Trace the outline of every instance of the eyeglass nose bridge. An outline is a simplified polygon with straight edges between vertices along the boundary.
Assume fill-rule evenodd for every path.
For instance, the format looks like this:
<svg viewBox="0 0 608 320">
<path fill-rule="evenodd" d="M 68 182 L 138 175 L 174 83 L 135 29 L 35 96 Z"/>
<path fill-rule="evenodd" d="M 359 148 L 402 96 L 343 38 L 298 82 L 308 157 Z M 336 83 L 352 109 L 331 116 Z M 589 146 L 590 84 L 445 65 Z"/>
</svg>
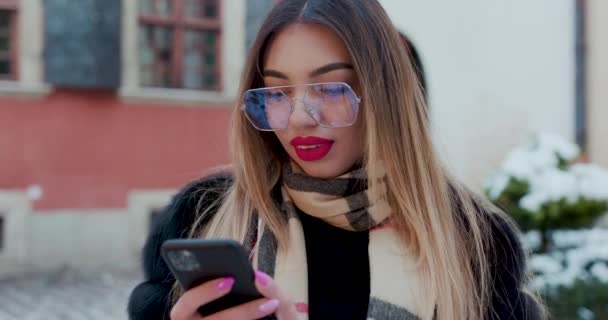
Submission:
<svg viewBox="0 0 608 320">
<path fill-rule="evenodd" d="M 320 125 L 319 121 L 316 117 L 317 110 L 306 103 L 304 97 L 300 98 L 294 97 L 289 97 L 290 101 L 291 108 L 290 117 L 296 109 L 297 105 L 298 100 L 299 101 L 303 107 L 304 111 L 316 122 Z"/>
</svg>

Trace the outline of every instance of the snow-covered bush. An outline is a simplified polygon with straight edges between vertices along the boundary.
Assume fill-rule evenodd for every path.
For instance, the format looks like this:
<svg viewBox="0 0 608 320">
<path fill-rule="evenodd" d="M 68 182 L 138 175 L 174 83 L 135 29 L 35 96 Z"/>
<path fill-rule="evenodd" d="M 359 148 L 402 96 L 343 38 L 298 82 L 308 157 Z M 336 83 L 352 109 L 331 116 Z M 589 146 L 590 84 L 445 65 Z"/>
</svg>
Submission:
<svg viewBox="0 0 608 320">
<path fill-rule="evenodd" d="M 487 183 L 486 191 L 489 198 L 513 217 L 523 230 L 539 230 L 541 234 L 541 242 L 540 251 L 546 251 L 549 244 L 549 232 L 555 229 L 572 229 L 589 227 L 596 219 L 608 210 L 608 170 L 593 164 L 574 162 L 580 157 L 580 151 L 577 145 L 569 142 L 557 135 L 545 134 L 537 134 L 530 142 L 511 151 L 496 173 Z"/>
<path fill-rule="evenodd" d="M 554 319 L 608 319 L 608 244 L 608 229 L 595 228 L 583 230 L 562 230 L 551 233 L 553 246 L 549 252 L 532 254 L 528 261 L 528 270 L 531 274 L 530 287 L 537 292 L 541 293 Z M 541 244 L 541 234 L 536 231 L 530 231 L 525 234 L 522 242 L 528 251 L 536 251 Z"/>
<path fill-rule="evenodd" d="M 555 288 L 560 286 L 571 287 L 579 280 L 584 281 L 594 281 L 608 285 L 608 238 L 608 229 L 595 228 L 597 229 L 557 231 L 551 235 L 553 246 L 551 252 L 532 254 L 528 262 L 528 268 L 533 277 L 530 285 L 535 289 L 544 290 Z M 523 243 L 528 251 L 535 251 L 540 245 L 540 235 L 536 230 L 526 233 Z"/>
<path fill-rule="evenodd" d="M 580 152 L 578 146 L 552 134 L 538 134 L 529 143 L 513 149 L 486 186 L 486 193 L 491 200 L 513 217 L 525 233 L 522 243 L 531 254 L 527 264 L 531 276 L 530 287 L 541 293 L 554 319 L 608 319 L 608 229 L 590 228 L 595 220 L 608 210 L 608 170 L 593 164 L 579 162 Z"/>
</svg>

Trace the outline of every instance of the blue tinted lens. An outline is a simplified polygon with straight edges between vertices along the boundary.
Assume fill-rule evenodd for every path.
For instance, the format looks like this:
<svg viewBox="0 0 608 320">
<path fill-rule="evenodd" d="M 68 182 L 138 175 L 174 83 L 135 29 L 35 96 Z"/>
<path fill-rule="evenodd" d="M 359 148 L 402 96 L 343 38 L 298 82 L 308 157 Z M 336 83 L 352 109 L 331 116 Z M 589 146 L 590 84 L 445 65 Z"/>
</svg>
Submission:
<svg viewBox="0 0 608 320">
<path fill-rule="evenodd" d="M 267 130 L 271 129 L 268 120 L 266 113 L 266 104 L 265 95 L 263 91 L 249 91 L 245 93 L 244 102 L 244 109 L 248 118 L 253 125 L 258 129 Z"/>
<path fill-rule="evenodd" d="M 283 129 L 287 127 L 288 122 L 291 109 L 291 100 L 281 89 L 258 89 L 249 91 L 245 94 L 244 101 L 244 109 L 251 123 L 257 128 L 261 130 L 270 130 Z"/>
<path fill-rule="evenodd" d="M 305 90 L 303 97 L 295 100 L 301 100 L 307 113 L 321 126 L 331 128 L 348 126 L 354 123 L 358 114 L 359 99 L 349 86 L 344 83 L 335 82 L 306 85 L 284 86 L 285 87 L 253 89 L 246 92 L 243 99 L 243 108 L 249 120 L 256 129 L 263 130 L 278 130 L 287 128 L 292 110 L 292 97 L 294 93 L 290 91 L 299 88 Z"/>
</svg>

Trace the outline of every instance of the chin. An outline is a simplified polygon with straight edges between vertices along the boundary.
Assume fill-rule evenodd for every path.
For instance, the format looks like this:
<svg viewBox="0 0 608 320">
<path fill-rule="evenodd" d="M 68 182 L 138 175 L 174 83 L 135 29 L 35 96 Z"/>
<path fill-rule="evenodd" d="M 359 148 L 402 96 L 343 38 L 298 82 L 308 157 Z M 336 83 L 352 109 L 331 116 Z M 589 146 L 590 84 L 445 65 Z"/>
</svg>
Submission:
<svg viewBox="0 0 608 320">
<path fill-rule="evenodd" d="M 328 179 L 334 178 L 339 176 L 345 173 L 349 169 L 344 169 L 344 166 L 332 164 L 323 161 L 309 162 L 300 161 L 296 161 L 296 162 L 304 172 L 306 175 L 317 178 Z"/>
</svg>

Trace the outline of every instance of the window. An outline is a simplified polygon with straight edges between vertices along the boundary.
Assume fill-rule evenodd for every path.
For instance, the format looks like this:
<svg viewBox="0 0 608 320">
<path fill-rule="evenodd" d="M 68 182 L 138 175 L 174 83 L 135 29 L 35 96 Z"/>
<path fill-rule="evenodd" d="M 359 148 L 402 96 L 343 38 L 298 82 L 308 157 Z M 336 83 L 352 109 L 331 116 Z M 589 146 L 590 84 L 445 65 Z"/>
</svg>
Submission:
<svg viewBox="0 0 608 320">
<path fill-rule="evenodd" d="M 221 9 L 219 0 L 139 0 L 139 78 L 141 87 L 178 88 L 221 91 L 220 66 Z"/>
<path fill-rule="evenodd" d="M 16 33 L 17 23 L 17 1 L 13 0 L 0 0 L 0 80 L 17 80 L 17 70 Z"/>
</svg>

